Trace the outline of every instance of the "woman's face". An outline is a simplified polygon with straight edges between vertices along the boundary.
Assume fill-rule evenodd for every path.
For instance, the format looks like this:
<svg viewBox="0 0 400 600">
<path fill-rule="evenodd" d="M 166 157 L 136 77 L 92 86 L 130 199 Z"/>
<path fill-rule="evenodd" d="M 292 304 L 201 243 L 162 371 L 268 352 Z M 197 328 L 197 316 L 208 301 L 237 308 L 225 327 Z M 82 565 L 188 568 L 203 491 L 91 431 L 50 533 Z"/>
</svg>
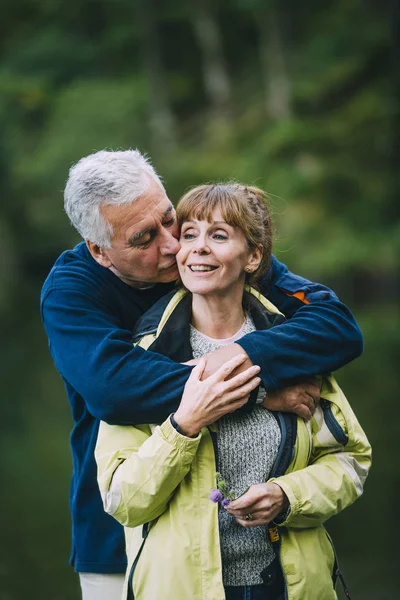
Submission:
<svg viewBox="0 0 400 600">
<path fill-rule="evenodd" d="M 183 285 L 192 293 L 201 295 L 230 292 L 230 290 L 244 287 L 246 266 L 256 268 L 261 259 L 261 254 L 259 250 L 253 251 L 249 250 L 243 231 L 226 223 L 218 209 L 213 212 L 211 223 L 205 220 L 200 221 L 195 219 L 186 221 L 182 224 L 180 239 L 181 248 L 176 257 L 180 275 Z"/>
</svg>

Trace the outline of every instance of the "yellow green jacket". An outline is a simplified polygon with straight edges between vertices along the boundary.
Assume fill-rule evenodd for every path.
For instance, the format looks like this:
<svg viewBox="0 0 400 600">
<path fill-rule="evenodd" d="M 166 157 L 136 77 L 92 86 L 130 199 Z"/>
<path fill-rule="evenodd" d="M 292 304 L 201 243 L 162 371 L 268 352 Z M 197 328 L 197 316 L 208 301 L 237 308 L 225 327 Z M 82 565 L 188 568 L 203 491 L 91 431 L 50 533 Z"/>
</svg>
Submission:
<svg viewBox="0 0 400 600">
<path fill-rule="evenodd" d="M 188 438 L 178 433 L 168 419 L 160 425 L 116 426 L 101 422 L 95 454 L 98 467 L 98 480 L 105 510 L 125 526 L 128 566 L 124 598 L 140 600 L 224 600 L 218 521 L 218 507 L 208 499 L 210 490 L 215 487 L 215 457 L 211 428 L 203 428 L 196 438 Z M 283 569 L 287 600 L 328 600 L 337 598 L 333 585 L 335 560 L 333 548 L 323 523 L 361 496 L 371 460 L 370 445 L 347 400 L 333 377 L 324 377 L 322 381 L 321 402 L 311 422 L 307 423 L 291 414 L 274 413 L 281 428 L 282 440 L 271 478 L 283 488 L 290 502 L 290 512 L 285 521 L 271 530 L 275 549 Z M 158 302 L 148 314 L 137 334 L 137 343 L 144 348 L 164 353 L 173 358 L 189 345 L 187 324 L 190 316 L 190 296 L 181 291 Z M 279 311 L 254 289 L 248 289 L 246 293 L 248 308 L 257 328 L 270 326 L 279 316 Z"/>
</svg>

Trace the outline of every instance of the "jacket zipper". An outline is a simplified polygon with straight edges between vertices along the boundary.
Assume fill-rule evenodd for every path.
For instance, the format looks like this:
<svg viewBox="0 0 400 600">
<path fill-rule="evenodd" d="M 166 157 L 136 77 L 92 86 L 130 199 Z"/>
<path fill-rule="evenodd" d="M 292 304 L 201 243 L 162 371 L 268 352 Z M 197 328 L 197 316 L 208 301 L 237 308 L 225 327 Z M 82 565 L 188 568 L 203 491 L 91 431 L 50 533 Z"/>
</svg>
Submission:
<svg viewBox="0 0 400 600">
<path fill-rule="evenodd" d="M 282 474 L 282 462 L 282 458 L 284 453 L 288 435 L 288 430 L 284 417 L 279 413 L 273 413 L 279 424 L 281 431 L 281 441 L 276 460 L 271 470 L 270 477 L 276 477 Z M 281 559 L 281 539 L 277 525 L 268 528 L 268 533 L 272 544 L 282 573 L 284 584 L 284 596 L 285 600 L 288 600 L 288 590 L 286 578 Z M 293 458 L 293 454 L 291 454 L 289 464 Z"/>
<path fill-rule="evenodd" d="M 142 542 L 140 546 L 137 554 L 133 562 L 130 570 L 128 579 L 127 596 L 126 600 L 134 600 L 133 583 L 133 579 L 134 573 L 144 546 L 145 542 L 147 538 L 150 527 L 150 523 L 144 523 L 142 530 Z"/>
<path fill-rule="evenodd" d="M 330 405 L 328 401 L 324 399 L 320 399 L 320 404 L 323 410 L 326 423 L 331 433 L 338 443 L 344 446 L 346 446 L 348 442 L 348 437 L 343 430 L 334 416 Z"/>
<path fill-rule="evenodd" d="M 288 429 L 284 417 L 279 413 L 272 413 L 278 422 L 281 432 L 281 440 L 276 459 L 270 473 L 270 477 L 276 477 L 284 473 L 287 469 L 281 467 L 283 462 L 282 458 L 284 454 L 288 435 Z M 277 526 L 275 524 L 272 528 L 268 527 L 268 534 L 274 549 L 275 554 L 279 563 L 284 582 L 284 596 L 285 600 L 288 600 L 288 595 L 286 577 L 282 565 L 280 554 L 280 549 L 281 541 Z M 216 466 L 218 470 L 218 449 L 216 432 L 213 431 L 208 427 L 211 437 L 213 443 Z M 289 465 L 293 457 L 293 445 L 289 462 L 288 463 Z"/>
<path fill-rule="evenodd" d="M 134 336 L 132 339 L 132 343 L 134 344 L 138 341 L 139 341 L 144 337 L 151 334 L 156 334 L 157 332 L 157 328 L 153 328 L 148 330 L 140 332 L 134 335 Z"/>
</svg>

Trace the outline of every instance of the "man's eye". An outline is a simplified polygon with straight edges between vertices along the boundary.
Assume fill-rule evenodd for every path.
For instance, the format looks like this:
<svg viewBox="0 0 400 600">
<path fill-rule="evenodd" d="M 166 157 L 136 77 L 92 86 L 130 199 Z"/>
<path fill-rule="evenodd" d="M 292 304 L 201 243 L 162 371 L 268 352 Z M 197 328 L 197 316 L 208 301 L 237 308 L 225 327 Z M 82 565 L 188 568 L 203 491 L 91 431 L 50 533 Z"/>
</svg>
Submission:
<svg viewBox="0 0 400 600">
<path fill-rule="evenodd" d="M 140 243 L 136 243 L 135 246 L 136 248 L 143 249 L 147 248 L 150 244 L 151 240 L 148 240 Z"/>
<path fill-rule="evenodd" d="M 170 220 L 164 222 L 163 225 L 163 226 L 167 227 L 171 227 L 175 222 L 175 218 L 173 218 L 169 219 Z"/>
</svg>

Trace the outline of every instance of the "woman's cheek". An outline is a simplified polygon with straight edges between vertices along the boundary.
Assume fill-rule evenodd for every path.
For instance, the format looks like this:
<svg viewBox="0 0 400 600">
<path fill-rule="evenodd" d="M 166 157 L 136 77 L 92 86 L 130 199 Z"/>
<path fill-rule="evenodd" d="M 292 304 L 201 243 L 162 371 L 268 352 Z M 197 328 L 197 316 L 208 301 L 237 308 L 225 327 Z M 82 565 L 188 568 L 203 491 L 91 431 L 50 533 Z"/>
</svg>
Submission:
<svg viewBox="0 0 400 600">
<path fill-rule="evenodd" d="M 187 253 L 182 245 L 182 240 L 180 240 L 181 248 L 176 255 L 176 259 L 178 266 L 178 267 L 182 266 L 184 258 Z"/>
</svg>

